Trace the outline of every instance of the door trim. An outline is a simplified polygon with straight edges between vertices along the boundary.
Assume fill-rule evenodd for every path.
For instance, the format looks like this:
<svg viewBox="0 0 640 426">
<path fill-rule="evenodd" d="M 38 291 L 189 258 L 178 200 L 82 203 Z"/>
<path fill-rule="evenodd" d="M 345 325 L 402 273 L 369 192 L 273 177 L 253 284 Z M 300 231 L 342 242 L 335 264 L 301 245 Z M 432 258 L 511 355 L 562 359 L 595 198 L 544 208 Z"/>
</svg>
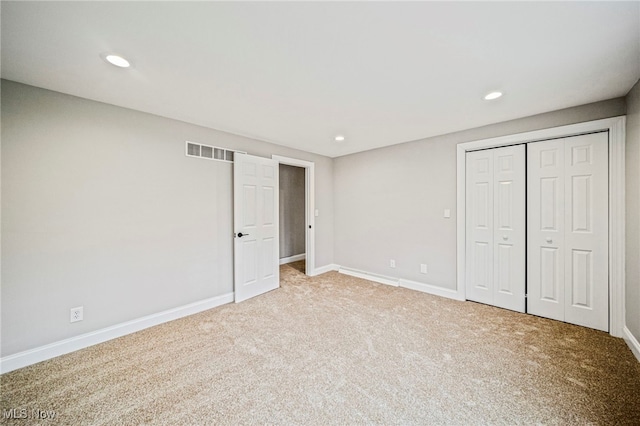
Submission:
<svg viewBox="0 0 640 426">
<path fill-rule="evenodd" d="M 609 324 L 610 334 L 616 337 L 623 337 L 624 319 L 625 243 L 624 239 L 625 221 L 625 133 L 626 116 L 610 118 L 522 133 L 457 144 L 457 293 L 459 298 L 465 301 L 465 250 L 466 220 L 465 191 L 466 175 L 465 158 L 468 151 L 560 138 L 601 131 L 609 131 L 609 161 L 608 166 L 609 188 Z"/>
<path fill-rule="evenodd" d="M 302 160 L 276 155 L 272 155 L 272 159 L 277 161 L 279 164 L 283 164 L 305 168 L 305 251 L 306 255 L 305 274 L 311 276 L 314 274 L 315 266 L 315 201 L 315 195 L 314 191 L 315 185 L 315 166 L 314 162 Z"/>
</svg>

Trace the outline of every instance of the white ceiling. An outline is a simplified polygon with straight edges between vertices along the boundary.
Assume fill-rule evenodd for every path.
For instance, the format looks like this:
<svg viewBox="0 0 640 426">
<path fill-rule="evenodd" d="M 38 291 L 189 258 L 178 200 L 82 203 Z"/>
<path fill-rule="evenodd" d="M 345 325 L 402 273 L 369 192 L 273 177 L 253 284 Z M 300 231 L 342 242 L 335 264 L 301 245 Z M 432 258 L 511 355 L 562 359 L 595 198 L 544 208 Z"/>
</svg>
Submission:
<svg viewBox="0 0 640 426">
<path fill-rule="evenodd" d="M 173 2 L 1 2 L 2 78 L 168 117 L 333 157 L 625 95 L 640 77 L 640 3 L 585 2 L 551 3 L 323 2 L 189 3 Z M 119 69 L 104 62 L 99 55 L 109 52 L 119 53 L 133 62 L 134 69 Z M 491 103 L 481 98 L 494 88 L 505 92 L 505 96 Z M 332 140 L 336 134 L 345 134 L 346 141 L 338 144 Z"/>
</svg>

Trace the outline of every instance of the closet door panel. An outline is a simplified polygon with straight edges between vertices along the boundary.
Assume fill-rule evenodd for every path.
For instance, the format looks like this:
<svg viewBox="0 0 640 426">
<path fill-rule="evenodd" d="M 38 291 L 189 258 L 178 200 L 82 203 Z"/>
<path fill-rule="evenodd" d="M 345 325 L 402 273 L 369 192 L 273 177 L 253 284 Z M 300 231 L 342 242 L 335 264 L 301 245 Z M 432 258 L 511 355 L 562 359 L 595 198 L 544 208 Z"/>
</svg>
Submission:
<svg viewBox="0 0 640 426">
<path fill-rule="evenodd" d="M 528 216 L 527 232 L 528 240 L 528 290 L 527 309 L 529 313 L 601 330 L 608 331 L 608 198 L 608 134 L 604 132 L 527 144 Z"/>
<path fill-rule="evenodd" d="M 565 234 L 566 241 L 565 262 L 567 266 L 565 273 L 565 321 L 601 330 L 608 331 L 608 142 L 608 133 L 597 133 L 567 138 L 565 142 L 565 197 L 566 201 L 565 220 L 566 225 Z"/>
<path fill-rule="evenodd" d="M 466 192 L 467 196 L 466 229 L 466 293 L 467 299 L 508 309 L 524 312 L 525 304 L 525 146 L 521 145 L 467 153 L 466 161 L 467 173 Z"/>
<path fill-rule="evenodd" d="M 527 273 L 528 287 L 527 312 L 536 315 L 559 320 L 564 320 L 564 234 L 564 151 L 561 143 L 556 140 L 532 143 L 527 145 L 527 255 Z"/>
<path fill-rule="evenodd" d="M 467 299 L 483 303 L 492 304 L 493 296 L 493 224 L 494 206 L 493 193 L 493 155 L 490 150 L 467 153 L 466 162 L 466 173 L 467 177 L 466 188 L 467 205 L 466 220 L 466 293 Z"/>
<path fill-rule="evenodd" d="M 521 312 L 525 312 L 525 225 L 525 204 L 526 200 L 525 187 L 525 145 L 493 149 L 494 157 L 494 264 L 494 305 L 500 307 Z"/>
</svg>

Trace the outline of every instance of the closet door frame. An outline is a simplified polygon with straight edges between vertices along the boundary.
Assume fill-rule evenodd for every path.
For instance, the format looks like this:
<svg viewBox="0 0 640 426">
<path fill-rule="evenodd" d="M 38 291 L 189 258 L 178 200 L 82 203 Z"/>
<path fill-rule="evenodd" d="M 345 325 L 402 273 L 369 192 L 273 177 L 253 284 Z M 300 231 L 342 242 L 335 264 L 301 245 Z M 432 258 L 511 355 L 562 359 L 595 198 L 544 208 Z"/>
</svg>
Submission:
<svg viewBox="0 0 640 426">
<path fill-rule="evenodd" d="M 499 147 L 566 137 L 595 132 L 609 132 L 609 157 L 608 162 L 609 188 L 609 320 L 610 334 L 616 337 L 624 337 L 624 306 L 625 250 L 624 232 L 625 196 L 625 130 L 626 116 L 621 116 L 570 125 L 463 143 L 457 144 L 457 297 L 462 300 L 466 299 L 465 265 L 466 233 L 466 152 L 495 147 Z"/>
</svg>

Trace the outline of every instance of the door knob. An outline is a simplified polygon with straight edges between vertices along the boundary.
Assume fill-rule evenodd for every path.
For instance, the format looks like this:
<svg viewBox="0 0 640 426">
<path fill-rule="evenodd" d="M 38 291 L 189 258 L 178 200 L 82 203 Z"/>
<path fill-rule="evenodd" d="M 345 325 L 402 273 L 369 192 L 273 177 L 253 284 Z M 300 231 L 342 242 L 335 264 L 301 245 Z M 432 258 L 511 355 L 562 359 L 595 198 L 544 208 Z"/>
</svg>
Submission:
<svg viewBox="0 0 640 426">
<path fill-rule="evenodd" d="M 237 237 L 242 238 L 243 236 L 247 236 L 250 234 L 244 234 L 241 232 L 237 234 Z"/>
<path fill-rule="evenodd" d="M 552 238 L 546 238 L 546 242 L 548 243 L 552 243 Z"/>
<path fill-rule="evenodd" d="M 508 241 L 508 236 L 507 235 L 503 235 L 502 239 L 506 241 L 507 239 Z"/>
</svg>

